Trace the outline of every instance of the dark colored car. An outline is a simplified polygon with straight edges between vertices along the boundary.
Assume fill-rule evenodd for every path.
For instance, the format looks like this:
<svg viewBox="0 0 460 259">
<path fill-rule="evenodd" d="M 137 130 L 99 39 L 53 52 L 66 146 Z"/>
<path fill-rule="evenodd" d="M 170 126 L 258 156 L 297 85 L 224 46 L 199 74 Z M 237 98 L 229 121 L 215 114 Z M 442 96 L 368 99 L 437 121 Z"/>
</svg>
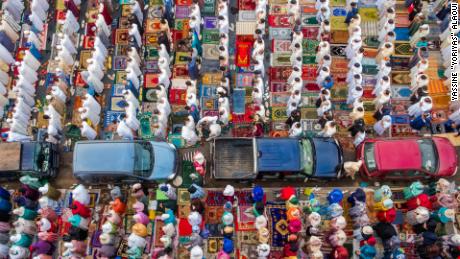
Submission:
<svg viewBox="0 0 460 259">
<path fill-rule="evenodd" d="M 357 159 L 362 160 L 363 164 L 361 171 L 362 176 L 367 179 L 382 178 L 394 180 L 412 180 L 420 178 L 432 178 L 447 177 L 455 175 L 457 171 L 457 156 L 455 148 L 448 139 L 440 137 L 433 137 L 431 138 L 415 138 L 393 139 L 367 139 L 357 148 Z"/>
<path fill-rule="evenodd" d="M 73 173 L 76 178 L 84 182 L 93 183 L 122 182 L 128 183 L 141 181 L 162 182 L 174 179 L 176 173 L 178 160 L 176 148 L 173 145 L 166 142 L 148 141 L 80 141 L 75 144 L 73 159 Z"/>
</svg>

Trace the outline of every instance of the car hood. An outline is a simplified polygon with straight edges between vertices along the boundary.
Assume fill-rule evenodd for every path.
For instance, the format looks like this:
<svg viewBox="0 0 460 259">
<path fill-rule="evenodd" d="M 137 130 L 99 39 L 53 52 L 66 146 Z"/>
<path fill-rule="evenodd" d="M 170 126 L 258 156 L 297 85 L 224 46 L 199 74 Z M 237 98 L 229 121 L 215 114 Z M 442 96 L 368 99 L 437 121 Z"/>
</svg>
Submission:
<svg viewBox="0 0 460 259">
<path fill-rule="evenodd" d="M 438 155 L 439 162 L 438 175 L 436 175 L 440 177 L 451 176 L 455 173 L 456 168 L 458 164 L 457 160 L 457 156 L 455 148 L 447 138 L 436 137 L 432 138 L 435 143 Z"/>
<path fill-rule="evenodd" d="M 168 143 L 164 142 L 151 142 L 153 147 L 154 155 L 154 166 L 153 171 L 149 179 L 158 181 L 159 180 L 167 180 L 171 175 L 175 174 L 176 168 L 176 161 L 177 159 L 176 150 L 169 145 Z"/>
</svg>

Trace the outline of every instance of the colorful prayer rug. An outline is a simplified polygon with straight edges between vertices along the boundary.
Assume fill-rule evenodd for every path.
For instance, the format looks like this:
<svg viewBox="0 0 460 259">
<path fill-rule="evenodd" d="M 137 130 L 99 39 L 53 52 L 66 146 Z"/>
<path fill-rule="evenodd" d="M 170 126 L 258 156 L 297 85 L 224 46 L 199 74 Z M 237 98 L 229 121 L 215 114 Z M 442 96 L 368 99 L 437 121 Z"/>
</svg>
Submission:
<svg viewBox="0 0 460 259">
<path fill-rule="evenodd" d="M 252 87 L 253 85 L 254 74 L 252 73 L 238 73 L 236 76 L 236 86 L 239 87 Z"/>
<path fill-rule="evenodd" d="M 369 7 L 361 7 L 363 8 L 359 8 L 359 13 L 361 17 L 361 21 L 363 22 L 374 21 L 378 21 L 379 17 L 377 8 Z"/>
<path fill-rule="evenodd" d="M 409 85 L 411 82 L 410 71 L 397 71 L 393 70 L 391 74 L 392 82 L 392 83 L 396 84 L 405 85 Z"/>
<path fill-rule="evenodd" d="M 308 26 L 317 25 L 319 24 L 317 20 L 316 19 L 316 15 L 308 14 L 302 14 L 301 19 L 301 26 Z"/>
<path fill-rule="evenodd" d="M 287 119 L 286 108 L 287 107 L 270 107 L 271 115 L 271 119 L 274 121 L 284 121 Z"/>
<path fill-rule="evenodd" d="M 395 46 L 395 50 L 394 54 L 397 56 L 407 56 L 411 57 L 413 55 L 413 51 L 411 49 L 409 42 L 405 41 L 396 41 L 394 45 Z"/>
<path fill-rule="evenodd" d="M 346 57 L 346 55 L 345 51 L 346 45 L 332 44 L 330 46 L 331 51 L 331 55 L 336 56 L 342 57 Z M 334 57 L 333 61 L 333 63 L 335 59 Z"/>
<path fill-rule="evenodd" d="M 291 27 L 290 20 L 290 16 L 288 15 L 269 15 L 268 18 L 268 25 L 272 27 L 283 28 L 289 28 Z"/>
<path fill-rule="evenodd" d="M 201 11 L 203 16 L 214 16 L 215 14 L 215 7 L 216 5 L 215 0 L 203 0 L 203 2 L 202 11 Z"/>
<path fill-rule="evenodd" d="M 268 219 L 268 225 L 269 231 L 271 235 L 270 241 L 271 249 L 276 250 L 281 250 L 283 247 L 289 233 L 287 226 L 288 226 L 285 206 L 275 205 L 267 205 L 265 208 Z"/>
<path fill-rule="evenodd" d="M 271 59 L 270 64 L 273 67 L 280 67 L 287 66 L 291 65 L 290 61 L 291 53 L 289 52 L 275 52 L 271 54 L 270 59 Z"/>
<path fill-rule="evenodd" d="M 269 38 L 270 40 L 274 39 L 285 40 L 291 40 L 291 30 L 288 28 L 274 28 L 270 27 L 269 30 Z"/>
<path fill-rule="evenodd" d="M 240 67 L 248 67 L 250 64 L 250 54 L 252 46 L 252 42 L 237 42 L 236 47 L 236 53 L 235 64 Z"/>
<path fill-rule="evenodd" d="M 215 29 L 211 30 L 203 30 L 202 41 L 203 44 L 218 44 L 219 42 L 219 31 Z"/>
<path fill-rule="evenodd" d="M 151 88 L 155 87 L 158 83 L 158 76 L 160 75 L 153 73 L 148 73 L 144 75 L 144 87 L 147 88 Z"/>
<path fill-rule="evenodd" d="M 284 81 L 288 79 L 292 70 L 292 67 L 271 67 L 269 73 L 270 75 L 270 79 L 276 81 Z"/>
<path fill-rule="evenodd" d="M 256 15 L 254 11 L 250 10 L 239 10 L 238 15 L 238 21 L 248 22 L 252 22 L 256 21 Z"/>
<path fill-rule="evenodd" d="M 253 211 L 253 205 L 239 205 L 237 208 L 237 230 L 240 231 L 254 231 L 255 229 L 254 223 L 255 221 L 255 217 Z"/>
<path fill-rule="evenodd" d="M 333 7 L 332 10 L 332 15 L 335 16 L 346 16 L 347 14 L 347 12 L 345 8 L 343 7 Z"/>
<path fill-rule="evenodd" d="M 288 10 L 287 5 L 270 5 L 269 8 L 269 13 L 273 15 L 283 15 L 288 14 Z"/>
<path fill-rule="evenodd" d="M 333 30 L 332 33 L 332 43 L 339 44 L 347 44 L 348 38 L 349 36 L 347 31 L 345 30 Z"/>
<path fill-rule="evenodd" d="M 287 103 L 289 99 L 290 93 L 288 92 L 274 92 L 270 93 L 270 103 L 272 107 L 281 106 L 286 106 Z"/>
<path fill-rule="evenodd" d="M 203 51 L 203 58 L 207 60 L 218 60 L 219 58 L 219 53 L 218 46 L 214 44 L 204 44 L 202 45 Z"/>
<path fill-rule="evenodd" d="M 187 6 L 175 6 L 175 15 L 176 19 L 184 19 L 188 18 L 190 12 L 190 8 Z"/>
<path fill-rule="evenodd" d="M 238 89 L 234 89 L 232 97 L 233 105 L 233 113 L 240 115 L 245 114 L 245 105 L 246 107 L 245 101 L 246 89 L 244 88 L 236 88 Z"/>
<path fill-rule="evenodd" d="M 331 22 L 330 20 L 331 28 L 332 32 L 337 31 L 347 31 L 347 25 L 345 22 L 345 17 L 343 16 L 331 16 Z M 347 34 L 348 36 L 348 31 Z"/>
<path fill-rule="evenodd" d="M 409 41 L 409 29 L 407 28 L 402 28 L 397 27 L 394 31 L 396 35 L 396 40 L 399 41 Z"/>
<path fill-rule="evenodd" d="M 271 46 L 272 48 L 272 52 L 289 52 L 290 50 L 291 41 L 287 40 L 279 40 L 273 39 L 272 42 Z"/>
<path fill-rule="evenodd" d="M 306 55 L 314 55 L 316 54 L 316 50 L 319 44 L 319 41 L 310 39 L 304 39 L 302 42 L 303 50 L 303 54 Z"/>
<path fill-rule="evenodd" d="M 392 94 L 392 99 L 408 99 L 412 93 L 409 86 L 399 85 L 393 85 L 391 86 Z"/>
<path fill-rule="evenodd" d="M 318 67 L 317 66 L 316 64 L 308 64 L 302 66 L 302 79 L 307 81 L 311 81 L 316 80 Z"/>
<path fill-rule="evenodd" d="M 270 92 L 272 93 L 285 92 L 287 91 L 289 87 L 286 81 L 275 81 L 271 80 L 270 83 Z"/>
<path fill-rule="evenodd" d="M 256 2 L 253 0 L 238 0 L 238 4 L 239 10 L 247 10 L 251 11 L 255 10 L 256 6 Z"/>
<path fill-rule="evenodd" d="M 217 85 L 219 84 L 222 77 L 222 74 L 220 73 L 205 73 L 202 78 L 202 84 L 211 85 Z"/>
<path fill-rule="evenodd" d="M 317 26 L 302 26 L 302 32 L 305 39 L 312 39 L 316 40 L 318 36 L 319 32 L 319 27 Z"/>
</svg>

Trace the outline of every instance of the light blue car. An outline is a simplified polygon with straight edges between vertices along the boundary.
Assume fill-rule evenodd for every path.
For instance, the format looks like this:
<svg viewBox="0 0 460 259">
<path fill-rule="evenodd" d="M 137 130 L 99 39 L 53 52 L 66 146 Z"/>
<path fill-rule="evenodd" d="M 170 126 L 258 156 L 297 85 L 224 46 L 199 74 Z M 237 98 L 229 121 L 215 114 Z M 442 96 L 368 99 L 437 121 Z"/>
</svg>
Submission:
<svg viewBox="0 0 460 259">
<path fill-rule="evenodd" d="M 73 156 L 73 173 L 76 178 L 83 182 L 92 184 L 117 183 L 132 183 L 141 181 L 152 182 L 164 182 L 174 179 L 178 167 L 177 150 L 173 145 L 166 142 L 148 141 L 80 141 L 75 144 Z"/>
</svg>

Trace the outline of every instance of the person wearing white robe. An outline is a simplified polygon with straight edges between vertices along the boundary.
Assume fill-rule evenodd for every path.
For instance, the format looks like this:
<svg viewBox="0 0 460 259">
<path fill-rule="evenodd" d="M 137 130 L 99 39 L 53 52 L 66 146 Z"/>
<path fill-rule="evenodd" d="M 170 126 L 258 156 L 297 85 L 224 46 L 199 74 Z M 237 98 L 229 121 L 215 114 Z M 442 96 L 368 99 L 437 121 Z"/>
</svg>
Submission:
<svg viewBox="0 0 460 259">
<path fill-rule="evenodd" d="M 408 114 L 413 117 L 417 117 L 431 110 L 433 105 L 432 98 L 428 96 L 424 96 L 416 103 L 412 105 L 408 108 Z"/>
<path fill-rule="evenodd" d="M 321 62 L 324 56 L 330 54 L 330 45 L 329 43 L 325 41 L 321 41 L 318 46 L 318 50 L 316 54 L 316 62 L 319 63 Z"/>
<path fill-rule="evenodd" d="M 133 140 L 134 139 L 134 135 L 132 131 L 128 125 L 126 123 L 125 119 L 123 119 L 118 123 L 116 131 L 119 136 L 123 139 L 129 140 Z"/>
<path fill-rule="evenodd" d="M 59 60 L 64 62 L 66 66 L 72 66 L 74 63 L 74 59 L 70 53 L 66 50 L 60 46 L 57 46 L 58 51 L 57 58 L 59 58 Z"/>
<path fill-rule="evenodd" d="M 32 12 L 28 17 L 32 24 L 35 29 L 41 32 L 43 31 L 44 23 L 41 19 L 36 13 Z"/>
<path fill-rule="evenodd" d="M 380 136 L 382 136 L 386 130 L 390 128 L 392 123 L 390 115 L 384 115 L 381 120 L 376 122 L 373 127 L 376 134 Z"/>
<path fill-rule="evenodd" d="M 387 76 L 387 78 L 390 74 L 392 69 L 391 64 L 390 62 L 382 62 L 383 64 L 383 66 L 379 67 L 379 70 L 377 74 L 377 81 L 381 80 L 384 76 Z"/>
<path fill-rule="evenodd" d="M 378 36 L 379 41 L 382 42 L 387 34 L 391 31 L 394 31 L 395 27 L 395 23 L 393 19 L 388 19 L 380 30 Z"/>
<path fill-rule="evenodd" d="M 422 37 L 424 37 L 428 36 L 430 32 L 429 26 L 428 24 L 424 24 L 422 25 L 421 25 L 415 34 L 410 38 L 410 42 L 409 42 L 411 47 L 414 48 L 415 48 L 416 44 L 419 42 Z"/>
<path fill-rule="evenodd" d="M 95 91 L 100 94 L 101 93 L 103 92 L 104 86 L 101 80 L 96 77 L 93 73 L 86 71 L 82 71 L 81 74 L 83 80 Z"/>
<path fill-rule="evenodd" d="M 301 137 L 302 133 L 303 133 L 302 128 L 300 122 L 294 122 L 289 130 L 289 137 L 293 138 L 297 138 Z"/>
<path fill-rule="evenodd" d="M 260 1 L 256 1 L 256 12 L 260 11 L 261 10 L 266 10 L 267 2 L 267 0 L 258 0 Z"/>
<path fill-rule="evenodd" d="M 0 70 L 0 83 L 4 84 L 2 85 L 6 85 L 8 84 L 10 80 L 10 76 L 5 72 L 2 70 Z"/>
<path fill-rule="evenodd" d="M 317 12 L 316 19 L 319 23 L 325 20 L 329 20 L 330 18 L 331 12 L 329 7 L 325 6 L 324 6 Z"/>
<path fill-rule="evenodd" d="M 352 42 L 348 45 L 347 46 L 345 50 L 346 54 L 346 56 L 348 59 L 352 59 L 353 57 L 358 51 L 362 46 L 362 42 L 361 38 L 354 38 Z"/>
<path fill-rule="evenodd" d="M 293 67 L 293 68 L 289 77 L 288 78 L 287 82 L 288 84 L 292 84 L 295 78 L 301 78 L 302 74 L 302 72 L 300 68 L 298 67 Z"/>
<path fill-rule="evenodd" d="M 230 113 L 227 109 L 223 108 L 219 108 L 219 119 L 225 127 L 226 126 L 227 126 L 229 122 L 230 118 Z"/>
<path fill-rule="evenodd" d="M 105 36 L 109 37 L 111 33 L 110 27 L 106 24 L 105 20 L 102 14 L 98 14 L 96 21 L 96 26 L 100 32 L 102 32 Z"/>
<path fill-rule="evenodd" d="M 26 50 L 22 61 L 28 66 L 34 70 L 37 71 L 41 65 L 41 64 L 33 55 L 29 50 Z"/>
<path fill-rule="evenodd" d="M 450 114 L 449 114 L 448 118 L 457 125 L 460 125 L 460 108 L 457 108 L 457 109 Z"/>
<path fill-rule="evenodd" d="M 361 74 L 362 72 L 362 65 L 359 63 L 354 63 L 350 68 L 347 74 L 347 78 L 346 80 L 347 82 L 351 82 L 352 81 L 355 74 Z"/>
<path fill-rule="evenodd" d="M 32 137 L 25 134 L 21 134 L 10 130 L 8 133 L 7 142 L 17 142 L 28 141 L 32 140 Z"/>
<path fill-rule="evenodd" d="M 228 34 L 229 32 L 229 24 L 228 17 L 223 16 L 219 16 L 218 19 L 218 25 L 219 33 L 223 33 Z"/>
<path fill-rule="evenodd" d="M 192 105 L 198 106 L 196 94 L 194 93 L 189 93 L 186 100 L 186 104 L 188 107 L 192 107 Z"/>
<path fill-rule="evenodd" d="M 322 84 L 329 75 L 330 77 L 330 71 L 328 67 L 322 67 L 318 74 L 316 82 L 316 84 L 321 86 Z"/>
<path fill-rule="evenodd" d="M 76 49 L 75 45 L 67 34 L 59 33 L 60 43 L 60 45 L 67 49 L 67 51 L 71 54 L 75 54 L 77 53 L 77 49 Z"/>
<path fill-rule="evenodd" d="M 23 75 L 19 75 L 18 78 L 18 80 L 16 82 L 16 87 L 21 88 L 23 88 L 28 94 L 33 96 L 35 93 L 35 86 L 26 79 Z"/>
<path fill-rule="evenodd" d="M 169 116 L 171 113 L 171 108 L 169 102 L 167 98 L 163 97 L 164 98 L 161 98 L 157 105 L 157 109 L 162 113 L 166 115 L 164 116 Z"/>
<path fill-rule="evenodd" d="M 224 108 L 228 110 L 230 110 L 230 106 L 228 97 L 222 97 L 218 99 L 218 104 L 219 108 Z"/>
<path fill-rule="evenodd" d="M 332 104 L 330 100 L 326 100 L 321 103 L 320 107 L 317 108 L 317 113 L 318 117 L 322 117 L 323 116 L 325 112 L 330 111 L 332 108 Z"/>
<path fill-rule="evenodd" d="M 158 61 L 158 66 L 160 71 L 166 73 L 168 77 L 171 77 L 172 74 L 171 73 L 169 60 L 165 58 L 161 57 L 160 57 Z"/>
<path fill-rule="evenodd" d="M 136 131 L 138 130 L 140 126 L 140 122 L 139 121 L 136 117 L 136 114 L 132 112 L 126 112 L 126 119 L 125 117 L 126 125 L 129 127 L 134 131 Z M 127 109 L 129 109 L 130 107 L 129 105 Z M 132 109 L 134 109 L 134 108 L 130 108 Z"/>
<path fill-rule="evenodd" d="M 388 42 L 387 42 L 380 48 L 376 57 L 376 62 L 379 63 L 383 61 L 381 60 L 386 60 L 390 61 L 388 59 L 394 52 L 394 46 L 392 43 Z"/>
<path fill-rule="evenodd" d="M 296 104 L 298 107 L 301 101 L 301 96 L 299 91 L 295 91 L 293 92 L 292 92 L 288 100 L 287 104 L 296 103 Z"/>
<path fill-rule="evenodd" d="M 201 129 L 203 123 L 207 123 L 209 130 L 210 131 L 209 136 L 206 140 L 206 141 L 210 141 L 210 140 L 219 136 L 220 136 L 221 132 L 221 126 L 217 123 L 218 119 L 218 116 L 206 116 L 202 118 L 201 118 L 196 125 L 197 130 L 198 129 Z"/>
<path fill-rule="evenodd" d="M 87 65 L 87 70 L 100 80 L 102 80 L 104 76 L 104 73 L 100 65 L 92 59 L 88 59 L 87 61 L 88 67 Z"/>
<path fill-rule="evenodd" d="M 125 79 L 132 83 L 133 86 L 138 90 L 140 86 L 140 81 L 139 79 L 134 72 L 129 69 L 126 69 L 127 74 Z"/>
<path fill-rule="evenodd" d="M 301 92 L 303 87 L 303 82 L 301 78 L 295 78 L 293 82 L 290 86 L 290 90 L 291 92 L 296 91 L 297 91 Z"/>
<path fill-rule="evenodd" d="M 2 94 L 0 94 L 0 117 L 2 117 L 3 119 L 6 104 L 8 103 L 8 99 Z"/>
<path fill-rule="evenodd" d="M 96 46 L 94 47 L 94 51 L 92 51 L 92 58 L 100 67 L 102 70 L 105 66 L 105 62 L 107 57 L 106 54 L 105 56 L 103 50 L 100 49 L 100 47 Z"/>
<path fill-rule="evenodd" d="M 58 86 L 52 86 L 52 90 L 51 91 L 52 95 L 59 99 L 60 100 L 65 103 L 67 100 L 67 96 L 65 92 L 61 90 Z"/>
<path fill-rule="evenodd" d="M 166 138 L 166 126 L 162 123 L 154 123 L 153 126 L 154 130 L 153 131 L 154 136 L 164 138 Z"/>
<path fill-rule="evenodd" d="M 355 87 L 350 89 L 349 90 L 347 98 L 347 102 L 346 103 L 350 105 L 351 104 L 357 99 L 362 97 L 363 93 L 363 88 L 359 86 Z"/>
<path fill-rule="evenodd" d="M 131 47 L 129 51 L 127 52 L 129 57 L 135 60 L 139 64 L 141 64 L 141 59 L 136 49 L 137 48 Z M 167 56 L 165 57 L 169 58 L 169 54 L 168 54 L 164 45 L 165 44 L 161 44 L 160 47 L 159 56 L 162 57 Z"/>
<path fill-rule="evenodd" d="M 252 55 L 254 57 L 256 53 L 263 52 L 264 52 L 265 48 L 265 44 L 263 40 L 262 39 L 258 39 L 254 41 Z M 225 48 L 227 51 L 227 52 L 229 51 Z"/>
<path fill-rule="evenodd" d="M 22 97 L 24 99 L 25 103 L 31 107 L 33 107 L 35 105 L 35 101 L 34 97 L 28 94 L 24 89 L 16 87 L 13 87 L 12 91 L 16 93 L 16 95 Z"/>
<path fill-rule="evenodd" d="M 364 56 L 364 48 L 360 47 L 362 48 L 359 48 L 353 56 L 352 56 L 348 65 L 348 67 L 351 67 L 353 64 L 358 63 L 362 64 L 362 60 Z"/>
<path fill-rule="evenodd" d="M 82 125 L 80 129 L 81 130 L 81 134 L 82 136 L 87 138 L 88 140 L 92 140 L 96 139 L 97 135 L 97 133 L 91 126 L 90 127 L 86 121 L 82 121 Z"/>
<path fill-rule="evenodd" d="M 377 96 L 380 95 L 381 92 L 390 88 L 390 80 L 388 76 L 383 76 L 381 80 L 378 81 L 374 88 L 372 92 L 372 94 Z"/>
<path fill-rule="evenodd" d="M 191 29 L 197 32 L 198 35 L 200 35 L 201 29 L 201 20 L 197 20 L 199 19 L 195 16 L 192 16 L 189 21 L 189 25 L 190 29 Z"/>
<path fill-rule="evenodd" d="M 35 32 L 34 32 L 30 30 L 26 30 L 25 32 L 24 30 L 24 34 L 27 38 L 27 43 L 30 43 L 34 45 L 37 49 L 41 49 L 42 47 L 42 42 Z"/>
<path fill-rule="evenodd" d="M 100 120 L 99 114 L 95 113 L 95 111 L 92 111 L 86 107 L 80 107 L 78 110 L 79 113 L 80 111 L 80 118 L 83 120 L 88 119 L 90 120 L 92 125 L 98 125 Z"/>
<path fill-rule="evenodd" d="M 159 77 L 158 78 L 158 83 L 162 84 L 168 87 L 168 89 L 171 83 L 169 76 L 164 72 L 161 72 Z"/>
<path fill-rule="evenodd" d="M 187 146 L 192 146 L 196 144 L 199 139 L 196 133 L 195 128 L 195 123 L 193 117 L 189 115 L 185 121 L 184 125 L 182 128 L 181 132 L 181 136 L 186 142 Z"/>
<path fill-rule="evenodd" d="M 296 44 L 294 45 L 290 48 L 292 52 L 291 55 L 290 60 L 292 65 L 293 61 L 294 62 L 293 60 L 298 57 L 302 57 L 303 50 L 301 45 L 300 44 Z"/>
<path fill-rule="evenodd" d="M 260 75 L 261 77 L 265 77 L 265 66 L 263 62 L 258 62 L 256 61 L 254 65 L 254 71 L 260 71 Z"/>
<path fill-rule="evenodd" d="M 122 93 L 125 101 L 129 103 L 133 104 L 136 109 L 139 109 L 140 106 L 139 101 L 134 95 L 131 90 L 123 90 Z"/>
<path fill-rule="evenodd" d="M 298 30 L 299 31 L 295 31 L 292 35 L 292 39 L 291 46 L 295 45 L 296 44 L 302 44 L 303 40 L 303 35 L 302 31 Z"/>
<path fill-rule="evenodd" d="M 39 1 L 36 1 L 32 0 L 30 6 L 32 13 L 36 14 L 40 19 L 40 20 L 45 21 L 47 17 L 47 10 L 44 9 L 45 6 L 40 5 Z"/>
<path fill-rule="evenodd" d="M 326 138 L 332 137 L 334 136 L 337 130 L 336 127 L 336 123 L 333 121 L 327 121 L 325 124 L 324 128 L 319 132 L 318 131 L 318 136 L 323 137 L 328 137 Z"/>
<path fill-rule="evenodd" d="M 134 71 L 137 76 L 141 76 L 142 75 L 142 71 L 140 69 L 139 65 L 134 59 L 128 58 L 127 64 L 127 68 L 132 69 L 130 70 Z"/>
<path fill-rule="evenodd" d="M 23 130 L 24 129 L 20 127 L 15 124 L 11 123 L 9 127 L 10 128 L 10 132 L 12 132 L 25 136 L 29 135 L 28 134 L 28 132 Z M 12 140 L 9 142 L 14 141 L 16 140 Z"/>
<path fill-rule="evenodd" d="M 356 120 L 364 118 L 364 111 L 365 111 L 363 106 L 354 106 L 352 111 L 349 115 L 350 118 L 352 122 L 356 121 Z"/>
<path fill-rule="evenodd" d="M 416 91 L 419 87 L 426 86 L 427 86 L 429 82 L 429 78 L 428 75 L 421 73 L 423 74 L 419 74 L 412 78 L 411 83 L 411 91 Z"/>
<path fill-rule="evenodd" d="M 101 106 L 98 102 L 91 94 L 87 93 L 84 96 L 82 104 L 82 106 L 87 108 L 93 111 L 97 114 L 100 114 L 101 110 Z M 125 89 L 124 91 L 126 91 Z"/>
<path fill-rule="evenodd" d="M 375 103 L 376 110 L 378 110 L 384 105 L 390 101 L 391 95 L 391 91 L 388 89 L 381 91 L 378 96 L 374 99 L 374 103 Z"/>
<path fill-rule="evenodd" d="M 140 34 L 139 30 L 137 26 L 137 24 L 131 24 L 131 27 L 128 32 L 130 36 L 132 36 L 135 41 L 137 46 L 139 47 L 142 46 L 142 38 Z"/>
<path fill-rule="evenodd" d="M 29 82 L 34 83 L 38 81 L 38 73 L 28 66 L 23 62 L 18 62 L 14 63 L 18 66 L 18 73 L 24 76 Z"/>
</svg>

